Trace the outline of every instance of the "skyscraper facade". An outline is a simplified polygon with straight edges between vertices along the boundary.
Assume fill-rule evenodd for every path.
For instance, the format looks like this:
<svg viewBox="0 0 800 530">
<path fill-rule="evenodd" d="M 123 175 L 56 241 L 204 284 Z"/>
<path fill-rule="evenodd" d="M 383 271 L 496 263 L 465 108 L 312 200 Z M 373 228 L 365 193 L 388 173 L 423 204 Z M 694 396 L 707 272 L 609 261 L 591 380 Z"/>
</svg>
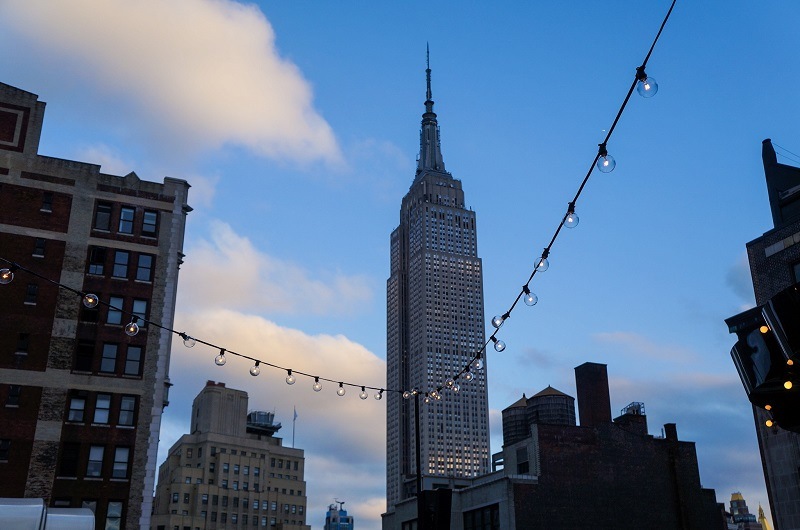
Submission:
<svg viewBox="0 0 800 530">
<path fill-rule="evenodd" d="M 172 333 L 145 323 L 145 319 L 172 327 L 179 269 L 181 263 L 189 183 L 168 177 L 161 183 L 141 180 L 134 172 L 123 177 L 102 173 L 99 165 L 44 156 L 38 152 L 45 107 L 37 95 L 0 83 L 0 256 L 42 276 L 37 277 L 18 269 L 12 282 L 0 288 L 0 497 L 42 497 L 49 507 L 89 507 L 95 514 L 98 528 L 149 528 L 162 408 L 168 404 L 168 371 Z M 98 297 L 85 306 L 76 292 L 61 289 L 51 281 Z M 139 332 L 130 337 L 122 330 L 135 317 L 139 319 Z"/>
<path fill-rule="evenodd" d="M 440 385 L 463 368 L 485 342 L 482 271 L 482 263 L 477 252 L 476 213 L 466 208 L 461 182 L 446 171 L 442 156 L 437 116 L 433 110 L 430 69 L 428 64 L 425 111 L 422 117 L 419 158 L 415 177 L 401 204 L 399 225 L 391 234 L 390 276 L 387 282 L 387 386 L 398 389 L 418 389 L 422 395 Z M 415 495 L 416 459 L 415 440 L 418 435 L 424 488 L 454 482 L 488 472 L 489 451 L 487 384 L 485 370 L 476 371 L 471 382 L 461 380 L 459 392 L 442 391 L 442 399 L 420 404 L 420 433 L 415 432 L 414 401 L 390 392 L 387 405 L 387 503 L 389 512 L 397 502 Z"/>
</svg>

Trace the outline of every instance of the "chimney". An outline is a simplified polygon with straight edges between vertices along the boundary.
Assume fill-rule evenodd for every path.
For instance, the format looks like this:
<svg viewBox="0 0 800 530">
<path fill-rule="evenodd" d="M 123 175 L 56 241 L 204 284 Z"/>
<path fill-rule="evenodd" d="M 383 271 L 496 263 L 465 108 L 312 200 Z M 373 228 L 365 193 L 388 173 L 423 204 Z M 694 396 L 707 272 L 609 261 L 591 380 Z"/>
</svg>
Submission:
<svg viewBox="0 0 800 530">
<path fill-rule="evenodd" d="M 603 364 L 587 362 L 575 368 L 575 373 L 580 425 L 586 427 L 591 427 L 611 422 L 611 412 L 609 390 L 608 385 L 607 366 Z"/>
</svg>

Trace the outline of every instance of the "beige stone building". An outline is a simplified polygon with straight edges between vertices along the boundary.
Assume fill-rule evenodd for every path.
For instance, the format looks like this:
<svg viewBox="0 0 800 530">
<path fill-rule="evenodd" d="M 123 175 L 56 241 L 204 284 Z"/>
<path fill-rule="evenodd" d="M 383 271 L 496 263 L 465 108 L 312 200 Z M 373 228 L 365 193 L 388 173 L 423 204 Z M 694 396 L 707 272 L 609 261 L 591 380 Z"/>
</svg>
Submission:
<svg viewBox="0 0 800 530">
<path fill-rule="evenodd" d="M 227 529 L 246 530 L 264 527 L 310 530 L 306 523 L 307 495 L 304 474 L 304 450 L 282 446 L 282 439 L 274 436 L 281 426 L 273 422 L 273 413 L 256 411 L 248 413 L 248 395 L 244 391 L 227 388 L 224 383 L 209 381 L 193 402 L 191 421 L 191 433 L 183 435 L 171 448 L 167 460 L 160 466 L 151 526 L 152 530 L 204 530 Z"/>
</svg>

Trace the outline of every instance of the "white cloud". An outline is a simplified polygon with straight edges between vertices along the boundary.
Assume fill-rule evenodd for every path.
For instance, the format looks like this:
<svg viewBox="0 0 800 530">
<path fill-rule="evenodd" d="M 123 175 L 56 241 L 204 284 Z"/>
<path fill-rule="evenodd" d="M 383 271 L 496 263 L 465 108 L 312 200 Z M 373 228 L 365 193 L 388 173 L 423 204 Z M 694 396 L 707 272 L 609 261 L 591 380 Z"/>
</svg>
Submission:
<svg viewBox="0 0 800 530">
<path fill-rule="evenodd" d="M 211 208 L 216 192 L 216 187 L 219 182 L 219 176 L 205 176 L 195 174 L 187 176 L 176 176 L 176 178 L 181 178 L 188 181 L 191 186 L 189 197 L 190 204 L 195 208 L 200 207 Z"/>
<path fill-rule="evenodd" d="M 101 165 L 101 173 L 119 176 L 125 176 L 133 170 L 133 165 L 128 161 L 123 159 L 119 153 L 110 146 L 103 144 L 95 144 L 79 148 L 76 159 L 89 161 L 89 163 Z"/>
<path fill-rule="evenodd" d="M 239 235 L 227 224 L 218 221 L 211 224 L 210 240 L 199 240 L 186 248 L 187 259 L 181 270 L 181 300 L 184 308 L 191 310 L 195 307 L 222 307 L 240 310 L 274 313 L 278 312 L 287 313 L 309 312 L 321 314 L 342 314 L 355 313 L 371 299 L 372 293 L 366 278 L 358 276 L 347 276 L 323 271 L 314 276 L 299 266 L 277 259 L 257 250 L 247 238 Z"/>
<path fill-rule="evenodd" d="M 303 163 L 320 160 L 336 164 L 341 162 L 340 150 L 330 126 L 313 107 L 312 89 L 296 65 L 280 57 L 271 24 L 255 5 L 245 5 L 228 0 L 147 0 L 132 2 L 124 0 L 8 0 L 0 4 L 0 32 L 16 36 L 15 50 L 32 54 L 29 62 L 40 68 L 55 68 L 70 77 L 70 83 L 86 83 L 85 91 L 115 100 L 115 119 L 131 123 L 146 122 L 146 132 L 139 132 L 157 145 L 168 145 L 170 149 L 201 150 L 229 145 L 242 146 L 260 155 Z"/>
</svg>

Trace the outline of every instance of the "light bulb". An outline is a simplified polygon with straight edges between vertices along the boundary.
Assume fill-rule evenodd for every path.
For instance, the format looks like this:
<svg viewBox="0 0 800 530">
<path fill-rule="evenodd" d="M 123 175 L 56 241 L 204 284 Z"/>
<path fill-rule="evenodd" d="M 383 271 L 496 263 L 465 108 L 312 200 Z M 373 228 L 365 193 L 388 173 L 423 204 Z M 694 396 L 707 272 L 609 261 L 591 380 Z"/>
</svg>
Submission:
<svg viewBox="0 0 800 530">
<path fill-rule="evenodd" d="M 538 297 L 535 293 L 531 292 L 527 285 L 523 287 L 524 294 L 523 299 L 526 305 L 531 306 L 535 306 L 538 302 Z"/>
<path fill-rule="evenodd" d="M 536 267 L 536 271 L 543 272 L 549 269 L 549 261 L 547 258 L 541 257 Z"/>
<path fill-rule="evenodd" d="M 568 212 L 568 213 L 564 221 L 564 226 L 568 228 L 573 228 L 577 226 L 579 222 L 579 217 L 573 212 Z"/>
<path fill-rule="evenodd" d="M 196 340 L 192 337 L 188 335 L 184 334 L 182 336 L 185 347 L 190 348 L 194 347 L 196 344 Z"/>
<path fill-rule="evenodd" d="M 432 390 L 429 395 L 433 399 L 439 399 L 440 394 L 439 393 L 437 390 Z"/>
<path fill-rule="evenodd" d="M 653 96 L 657 93 L 658 89 L 658 85 L 656 81 L 653 77 L 645 77 L 644 79 L 640 79 L 637 84 L 637 90 L 638 94 L 645 98 L 649 98 Z"/>
<path fill-rule="evenodd" d="M 322 387 L 322 385 L 319 381 L 319 377 L 315 377 L 315 381 L 312 387 L 315 392 L 317 392 L 321 391 Z"/>
<path fill-rule="evenodd" d="M 474 359 L 471 364 L 471 368 L 475 370 L 482 370 L 484 366 L 484 362 L 482 358 L 478 357 L 478 358 Z"/>
<path fill-rule="evenodd" d="M 613 157 L 607 154 L 598 159 L 596 166 L 597 166 L 598 170 L 604 173 L 608 173 L 614 170 L 616 163 Z"/>
<path fill-rule="evenodd" d="M 11 269 L 7 268 L 2 268 L 4 269 L 0 269 L 0 284 L 9 284 L 14 278 L 14 273 Z"/>
<path fill-rule="evenodd" d="M 343 387 L 343 383 L 339 382 L 339 387 L 336 392 L 338 396 L 344 396 L 346 392 L 345 388 Z"/>
<path fill-rule="evenodd" d="M 409 399 L 412 395 L 413 394 L 409 391 L 407 390 L 402 393 L 403 400 L 404 399 Z"/>
<path fill-rule="evenodd" d="M 793 366 L 794 364 L 794 363 L 793 359 L 788 359 L 786 362 L 787 365 L 789 366 Z"/>
<path fill-rule="evenodd" d="M 411 391 L 412 395 L 416 395 L 420 392 L 418 388 L 414 387 Z"/>
<path fill-rule="evenodd" d="M 250 368 L 249 372 L 251 376 L 257 376 L 260 374 L 261 370 L 259 365 L 260 363 L 259 361 L 255 361 L 255 364 Z"/>
<path fill-rule="evenodd" d="M 765 421 L 765 425 L 768 427 L 773 427 L 775 423 L 774 422 L 772 419 L 768 419 Z"/>
<path fill-rule="evenodd" d="M 222 366 L 226 364 L 225 350 L 221 349 L 219 354 L 215 357 L 215 362 L 218 366 Z"/>
<path fill-rule="evenodd" d="M 791 380 L 788 380 L 784 382 L 784 388 L 788 390 L 792 389 L 793 385 L 793 384 Z"/>
<path fill-rule="evenodd" d="M 424 398 L 424 403 L 429 404 L 430 404 L 432 400 L 430 396 L 428 395 L 427 394 Z"/>
<path fill-rule="evenodd" d="M 464 380 L 468 382 L 473 380 L 474 379 L 474 375 L 472 372 L 468 371 L 463 375 Z"/>
<path fill-rule="evenodd" d="M 129 336 L 133 336 L 137 335 L 139 331 L 139 327 L 135 320 L 132 320 L 131 322 L 126 325 L 124 329 L 125 333 Z"/>
<path fill-rule="evenodd" d="M 492 326 L 499 329 L 503 324 L 504 320 L 501 316 L 497 315 L 492 318 L 491 322 Z"/>
<path fill-rule="evenodd" d="M 455 384 L 455 381 L 451 378 L 450 378 L 446 380 L 445 385 L 447 388 L 452 389 L 452 388 Z"/>
<path fill-rule="evenodd" d="M 502 352 L 506 347 L 506 345 L 504 341 L 498 339 L 494 341 L 494 349 L 498 352 Z"/>
<path fill-rule="evenodd" d="M 97 295 L 88 293 L 84 295 L 82 300 L 84 307 L 91 309 L 96 307 L 99 303 L 99 299 Z"/>
<path fill-rule="evenodd" d="M 361 388 L 361 392 L 359 394 L 360 399 L 365 400 L 368 398 L 368 393 L 366 392 L 365 387 L 362 386 Z"/>
<path fill-rule="evenodd" d="M 451 390 L 455 393 L 458 393 L 460 389 L 460 386 L 456 383 L 452 386 Z"/>
<path fill-rule="evenodd" d="M 382 389 L 374 395 L 374 399 L 378 401 L 379 401 L 382 399 L 383 393 L 383 389 Z"/>
<path fill-rule="evenodd" d="M 770 411 L 772 410 L 772 406 L 768 404 L 764 406 L 765 410 Z"/>
<path fill-rule="evenodd" d="M 290 368 L 287 373 L 289 373 L 288 374 L 285 380 L 288 385 L 293 385 L 296 381 L 295 375 L 294 377 Z"/>
<path fill-rule="evenodd" d="M 768 333 L 770 328 L 766 325 L 762 325 L 761 327 L 760 325 L 759 331 L 763 334 L 764 334 Z"/>
</svg>

